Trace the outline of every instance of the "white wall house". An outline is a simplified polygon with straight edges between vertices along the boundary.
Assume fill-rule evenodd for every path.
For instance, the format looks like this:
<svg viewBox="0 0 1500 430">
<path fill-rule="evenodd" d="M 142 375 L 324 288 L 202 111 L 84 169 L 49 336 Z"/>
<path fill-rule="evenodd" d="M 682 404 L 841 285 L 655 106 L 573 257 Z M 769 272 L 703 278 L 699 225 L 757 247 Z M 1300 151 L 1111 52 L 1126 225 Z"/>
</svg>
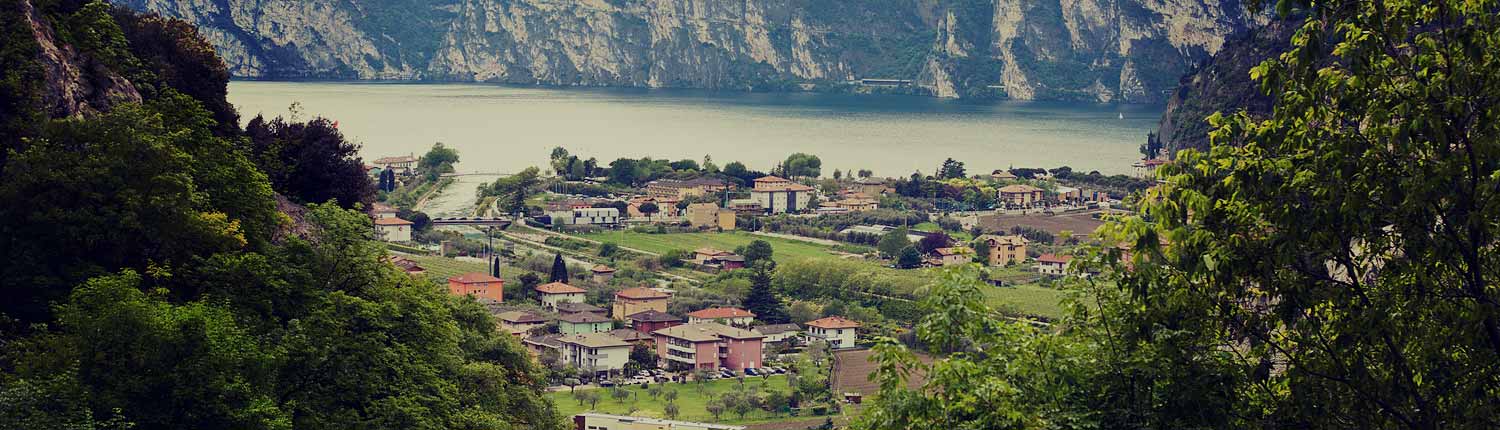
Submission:
<svg viewBox="0 0 1500 430">
<path fill-rule="evenodd" d="M 614 225 L 620 223 L 620 214 L 617 208 L 577 208 L 575 209 L 557 210 L 547 212 L 553 226 L 566 225 Z"/>
<path fill-rule="evenodd" d="M 586 290 L 563 283 L 559 282 L 554 282 L 534 287 L 539 294 L 539 298 L 541 306 L 546 309 L 552 311 L 556 311 L 559 303 L 583 303 L 585 299 Z"/>
<path fill-rule="evenodd" d="M 814 190 L 812 187 L 796 183 L 786 179 L 773 176 L 767 176 L 755 180 L 751 193 L 751 198 L 769 213 L 793 213 L 816 209 L 809 207 Z"/>
<path fill-rule="evenodd" d="M 561 359 L 579 369 L 611 374 L 623 370 L 628 360 L 632 345 L 608 333 L 586 333 L 588 334 L 565 335 L 558 339 L 561 345 L 559 352 Z"/>
<path fill-rule="evenodd" d="M 862 324 L 839 316 L 830 316 L 818 320 L 810 321 L 805 324 L 808 328 L 806 333 L 810 336 L 820 338 L 828 342 L 831 348 L 836 349 L 853 348 L 857 339 L 857 329 Z"/>
<path fill-rule="evenodd" d="M 376 232 L 379 239 L 388 242 L 410 242 L 413 226 L 413 222 L 395 217 L 379 218 L 374 221 Z"/>
</svg>

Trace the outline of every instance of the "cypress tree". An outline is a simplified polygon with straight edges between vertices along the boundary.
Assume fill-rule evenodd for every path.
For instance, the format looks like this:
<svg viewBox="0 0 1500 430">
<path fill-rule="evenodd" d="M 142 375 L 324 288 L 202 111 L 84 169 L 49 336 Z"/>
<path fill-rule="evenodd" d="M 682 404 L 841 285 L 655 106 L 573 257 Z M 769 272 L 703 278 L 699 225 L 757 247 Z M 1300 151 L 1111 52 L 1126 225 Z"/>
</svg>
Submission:
<svg viewBox="0 0 1500 430">
<path fill-rule="evenodd" d="M 567 282 L 569 278 L 567 268 L 564 260 L 560 253 L 556 253 L 554 261 L 550 273 L 549 282 Z"/>
<path fill-rule="evenodd" d="M 750 279 L 752 284 L 742 303 L 745 309 L 756 315 L 756 319 L 769 324 L 780 324 L 790 322 L 790 317 L 782 303 L 774 294 L 771 289 L 771 270 L 773 266 L 768 260 L 753 264 Z"/>
</svg>

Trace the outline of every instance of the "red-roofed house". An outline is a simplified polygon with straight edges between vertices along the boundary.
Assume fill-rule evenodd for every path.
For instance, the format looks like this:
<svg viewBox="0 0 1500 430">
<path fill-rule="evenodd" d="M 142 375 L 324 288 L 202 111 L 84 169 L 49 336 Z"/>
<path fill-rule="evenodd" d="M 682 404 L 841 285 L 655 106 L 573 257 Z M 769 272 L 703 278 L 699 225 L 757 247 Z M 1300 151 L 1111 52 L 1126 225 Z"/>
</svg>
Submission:
<svg viewBox="0 0 1500 430">
<path fill-rule="evenodd" d="M 586 290 L 563 283 L 559 282 L 545 283 L 534 288 L 539 294 L 539 300 L 542 307 L 549 310 L 556 311 L 559 303 L 584 303 Z"/>
<path fill-rule="evenodd" d="M 658 357 L 672 370 L 695 369 L 712 369 L 723 367 L 738 371 L 747 368 L 760 368 L 763 356 L 763 340 L 765 336 L 757 332 L 716 323 L 701 323 L 674 326 L 652 332 L 656 342 Z"/>
<path fill-rule="evenodd" d="M 1063 275 L 1068 264 L 1074 257 L 1066 255 L 1043 254 L 1037 258 L 1037 269 L 1039 273 L 1050 275 Z"/>
<path fill-rule="evenodd" d="M 849 348 L 854 347 L 857 339 L 857 329 L 862 324 L 839 316 L 830 316 L 818 320 L 810 321 L 805 324 L 808 328 L 808 335 L 824 339 L 833 349 Z"/>
<path fill-rule="evenodd" d="M 815 188 L 793 182 L 787 179 L 774 176 L 766 176 L 755 180 L 750 197 L 769 213 L 794 213 L 811 209 L 809 205 Z"/>
<path fill-rule="evenodd" d="M 648 310 L 627 316 L 626 319 L 635 330 L 641 333 L 650 335 L 654 331 L 683 324 L 683 318 L 668 313 L 652 310 Z"/>
<path fill-rule="evenodd" d="M 450 294 L 457 295 L 470 295 L 480 298 L 488 298 L 498 302 L 503 302 L 503 280 L 483 273 L 472 272 L 448 278 L 448 286 Z"/>
<path fill-rule="evenodd" d="M 374 220 L 374 224 L 377 236 L 381 240 L 389 242 L 410 242 L 413 225 L 411 221 L 392 216 L 387 218 L 378 218 Z"/>
<path fill-rule="evenodd" d="M 755 314 L 743 309 L 731 307 L 713 307 L 692 312 L 687 314 L 689 324 L 695 323 L 716 322 L 735 326 L 746 327 L 753 323 Z"/>
</svg>

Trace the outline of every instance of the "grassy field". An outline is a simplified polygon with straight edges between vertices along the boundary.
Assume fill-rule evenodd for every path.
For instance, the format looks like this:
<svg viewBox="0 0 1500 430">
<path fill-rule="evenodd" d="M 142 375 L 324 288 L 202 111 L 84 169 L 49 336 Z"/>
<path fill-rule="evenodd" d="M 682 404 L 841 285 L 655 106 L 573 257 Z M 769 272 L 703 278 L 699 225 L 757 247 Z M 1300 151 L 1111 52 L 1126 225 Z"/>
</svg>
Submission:
<svg viewBox="0 0 1500 430">
<path fill-rule="evenodd" d="M 488 265 L 481 262 L 427 255 L 398 254 L 401 256 L 415 261 L 421 266 L 427 270 L 426 276 L 430 279 L 441 284 L 446 284 L 446 278 L 470 272 L 487 273 Z M 509 266 L 502 266 L 501 278 L 508 284 L 519 283 L 518 277 L 522 274 L 528 272 Z"/>
<path fill-rule="evenodd" d="M 804 419 L 808 417 L 793 417 L 787 414 L 776 415 L 762 410 L 753 410 L 742 419 L 731 411 L 726 411 L 716 420 L 705 408 L 706 402 L 724 393 L 738 389 L 740 382 L 735 379 L 721 379 L 705 382 L 671 383 L 663 384 L 667 391 L 676 390 L 678 394 L 676 402 L 679 409 L 677 420 L 741 424 Z M 660 418 L 664 418 L 663 409 L 666 402 L 661 398 L 652 398 L 643 386 L 630 386 L 625 388 L 632 396 L 621 402 L 611 397 L 608 390 L 600 389 L 601 400 L 597 404 L 597 408 L 591 409 L 588 403 L 580 404 L 569 391 L 550 392 L 544 395 L 555 404 L 563 415 L 570 416 L 578 413 L 591 411 L 603 413 Z M 789 392 L 786 376 L 777 375 L 768 378 L 748 377 L 743 384 L 748 387 L 757 387 L 759 393 L 763 394 L 771 390 Z"/>
<path fill-rule="evenodd" d="M 626 231 L 616 231 L 584 234 L 579 236 L 603 242 L 613 242 L 622 246 L 657 253 L 663 253 L 673 249 L 679 249 L 690 251 L 703 247 L 711 247 L 726 251 L 732 251 L 737 247 L 746 245 L 757 239 L 768 241 L 774 250 L 774 259 L 778 261 L 787 261 L 793 259 L 824 258 L 837 258 L 830 252 L 831 247 L 800 241 L 753 235 L 744 232 L 655 234 Z"/>
<path fill-rule="evenodd" d="M 1060 304 L 1065 294 L 1063 291 L 1032 285 L 1021 285 L 1002 287 L 985 287 L 983 291 L 986 303 L 992 306 L 1010 308 L 1025 314 L 1055 319 L 1061 317 L 1063 311 Z"/>
</svg>

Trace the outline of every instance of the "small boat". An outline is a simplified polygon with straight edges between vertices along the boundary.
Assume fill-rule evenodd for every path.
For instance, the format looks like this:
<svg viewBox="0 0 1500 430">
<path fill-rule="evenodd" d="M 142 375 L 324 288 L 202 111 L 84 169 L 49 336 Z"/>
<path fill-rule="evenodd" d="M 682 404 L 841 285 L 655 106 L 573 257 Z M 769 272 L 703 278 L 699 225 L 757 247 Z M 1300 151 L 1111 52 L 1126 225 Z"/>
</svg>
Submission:
<svg viewBox="0 0 1500 430">
<path fill-rule="evenodd" d="M 1118 119 L 1124 119 L 1123 113 L 1118 113 Z"/>
</svg>

